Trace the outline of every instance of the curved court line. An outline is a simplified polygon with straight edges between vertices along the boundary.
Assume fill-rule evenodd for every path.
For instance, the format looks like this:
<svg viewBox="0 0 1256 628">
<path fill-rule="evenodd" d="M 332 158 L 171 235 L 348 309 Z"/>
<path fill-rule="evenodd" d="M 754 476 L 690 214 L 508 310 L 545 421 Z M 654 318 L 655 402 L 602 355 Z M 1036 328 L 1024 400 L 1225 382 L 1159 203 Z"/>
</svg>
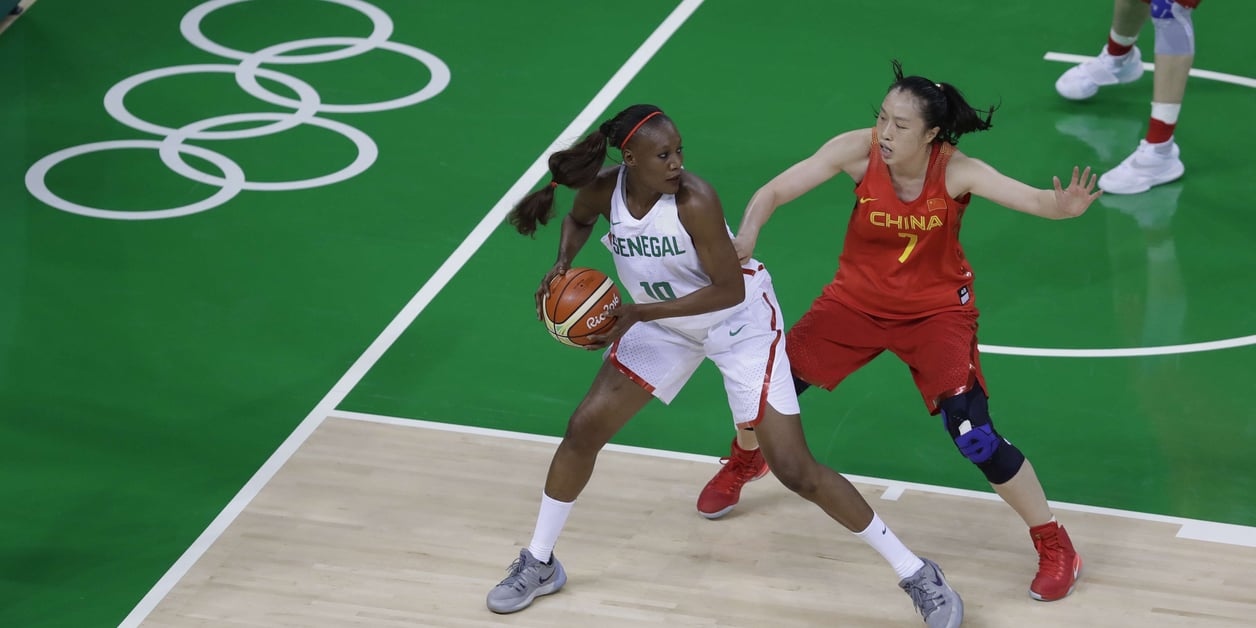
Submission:
<svg viewBox="0 0 1256 628">
<path fill-rule="evenodd" d="M 1213 341 L 1186 344 L 1149 347 L 1092 349 L 1060 349 L 1004 346 L 979 344 L 979 350 L 984 353 L 1025 356 L 1090 358 L 1099 357 L 1136 357 L 1190 353 L 1219 350 L 1256 344 L 1256 335 L 1246 336 Z"/>
<path fill-rule="evenodd" d="M 489 237 L 503 221 L 517 199 L 523 197 L 548 171 L 548 154 L 565 148 L 594 123 L 661 48 L 700 6 L 704 0 L 682 0 L 634 52 L 571 122 L 505 193 L 439 268 L 412 297 L 286 439 L 278 447 L 200 535 L 120 623 L 119 628 L 137 628 L 218 539 L 287 461 L 349 393 Z"/>
<path fill-rule="evenodd" d="M 1180 525 L 1176 537 L 1256 548 L 1256 527 L 1231 524 L 1065 502 L 1049 501 L 1049 505 L 1056 510 L 1071 511 Z M 432 429 L 467 434 L 534 442 L 540 442 L 556 445 L 561 441 L 557 437 L 421 420 L 336 410 L 328 418 L 343 419 L 413 428 Z M 1002 501 L 1001 497 L 994 493 L 862 476 L 843 473 L 850 481 L 885 487 L 881 499 L 896 501 L 908 490 L 990 501 Z M 718 457 L 614 444 L 605 445 L 604 450 L 676 460 L 711 463 L 718 463 Z"/>
<path fill-rule="evenodd" d="M 1189 76 L 1210 80 L 1229 83 L 1252 88 L 1256 88 L 1256 79 L 1218 72 L 1193 68 L 1189 72 Z M 1043 60 L 1070 63 L 1082 63 L 1095 58 L 1094 56 L 1080 55 L 1052 52 L 1046 52 Z M 1154 64 L 1149 62 L 1143 62 L 1145 70 L 1154 71 Z"/>
<path fill-rule="evenodd" d="M 979 344 L 979 350 L 985 353 L 1040 357 L 1064 357 L 1083 358 L 1106 357 L 1137 357 L 1178 354 L 1219 350 L 1256 344 L 1256 335 L 1221 340 L 1177 345 L 1149 347 L 1093 349 L 1064 349 L 1019 347 Z M 1188 74 L 1194 77 L 1228 83 L 1252 88 L 1256 88 L 1256 79 L 1218 72 L 1192 68 Z M 1094 56 L 1049 52 L 1044 53 L 1044 60 L 1069 63 L 1082 63 L 1095 58 Z M 1154 63 L 1143 62 L 1145 70 L 1154 71 Z"/>
</svg>

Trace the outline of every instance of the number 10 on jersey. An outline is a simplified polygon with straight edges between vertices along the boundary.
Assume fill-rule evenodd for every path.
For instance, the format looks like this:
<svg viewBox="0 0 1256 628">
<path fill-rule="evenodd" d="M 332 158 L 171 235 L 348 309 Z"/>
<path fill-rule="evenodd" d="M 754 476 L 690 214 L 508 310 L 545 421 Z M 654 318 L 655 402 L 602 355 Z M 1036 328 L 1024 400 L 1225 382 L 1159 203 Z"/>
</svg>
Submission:
<svg viewBox="0 0 1256 628">
<path fill-rule="evenodd" d="M 640 284 L 649 297 L 658 301 L 673 300 L 677 298 L 669 282 L 664 281 L 652 283 L 642 281 Z"/>
</svg>

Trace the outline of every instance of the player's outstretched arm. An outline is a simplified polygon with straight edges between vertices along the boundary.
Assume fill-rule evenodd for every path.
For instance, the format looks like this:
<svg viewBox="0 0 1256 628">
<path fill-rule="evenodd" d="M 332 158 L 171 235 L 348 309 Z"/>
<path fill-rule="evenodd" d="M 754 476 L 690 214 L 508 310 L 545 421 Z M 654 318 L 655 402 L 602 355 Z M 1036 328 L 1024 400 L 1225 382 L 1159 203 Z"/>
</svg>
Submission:
<svg viewBox="0 0 1256 628">
<path fill-rule="evenodd" d="M 795 164 L 768 182 L 753 195 L 746 208 L 734 242 L 735 249 L 741 263 L 746 263 L 752 255 L 760 230 L 778 207 L 792 201 L 843 171 L 847 171 L 857 180 L 862 178 L 862 172 L 853 172 L 861 161 L 865 169 L 870 140 L 870 129 L 863 129 L 845 133 L 831 139 L 811 156 Z"/>
<path fill-rule="evenodd" d="M 1053 189 L 1038 189 L 1005 175 L 981 160 L 956 153 L 947 169 L 947 188 L 954 198 L 970 193 L 1014 210 L 1050 219 L 1063 219 L 1081 216 L 1102 192 L 1096 189 L 1098 174 L 1092 174 L 1089 166 L 1084 170 L 1074 167 L 1068 187 L 1064 187 L 1058 177 L 1053 177 Z"/>
</svg>

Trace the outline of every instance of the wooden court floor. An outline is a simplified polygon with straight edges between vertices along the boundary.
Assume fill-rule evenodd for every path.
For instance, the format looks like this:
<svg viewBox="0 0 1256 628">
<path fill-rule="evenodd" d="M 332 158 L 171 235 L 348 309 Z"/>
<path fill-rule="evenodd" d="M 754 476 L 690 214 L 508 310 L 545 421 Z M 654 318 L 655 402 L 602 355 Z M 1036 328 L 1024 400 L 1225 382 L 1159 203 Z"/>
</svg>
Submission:
<svg viewBox="0 0 1256 628">
<path fill-rule="evenodd" d="M 516 615 L 496 616 L 484 607 L 484 596 L 529 539 L 553 443 L 330 416 L 321 424 L 148 617 L 143 626 L 470 627 L 503 626 L 724 626 L 728 627 L 909 626 L 921 624 L 890 570 L 872 550 L 769 477 L 748 486 L 738 509 L 720 521 L 705 521 L 692 509 L 696 495 L 715 468 L 711 461 L 670 459 L 617 451 L 603 451 L 593 478 L 573 512 L 555 553 L 568 569 L 568 586 Z M 1033 601 L 1025 594 L 1037 560 L 1022 523 L 1002 502 L 909 490 L 895 499 L 881 499 L 885 487 L 856 484 L 875 509 L 915 551 L 938 561 L 966 602 L 965 626 L 1005 627 L 1112 626 L 1203 627 L 1252 626 L 1256 611 L 1250 576 L 1256 573 L 1256 548 L 1177 538 L 1175 525 L 1100 514 L 1056 510 L 1085 558 L 1085 573 L 1073 596 L 1052 604 Z"/>
</svg>

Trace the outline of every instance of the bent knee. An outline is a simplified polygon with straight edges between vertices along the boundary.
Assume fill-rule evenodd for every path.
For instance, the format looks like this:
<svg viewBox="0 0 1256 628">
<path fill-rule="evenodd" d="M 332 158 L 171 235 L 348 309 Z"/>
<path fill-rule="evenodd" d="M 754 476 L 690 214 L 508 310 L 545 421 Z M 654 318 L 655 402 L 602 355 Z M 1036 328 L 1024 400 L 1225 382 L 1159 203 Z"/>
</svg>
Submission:
<svg viewBox="0 0 1256 628">
<path fill-rule="evenodd" d="M 565 446 L 571 449 L 595 453 L 601 450 L 613 434 L 608 432 L 597 417 L 589 414 L 577 411 L 569 420 L 563 439 Z"/>
<path fill-rule="evenodd" d="M 781 468 L 774 466 L 769 462 L 769 466 L 773 473 L 786 488 L 804 497 L 815 494 L 819 483 L 818 463 L 813 460 L 805 462 L 798 462 L 792 461 Z"/>
<path fill-rule="evenodd" d="M 1024 460 L 1022 452 L 996 431 L 988 411 L 987 397 L 979 385 L 968 392 L 945 399 L 940 404 L 942 420 L 960 454 L 977 466 L 992 484 L 1002 484 L 1012 478 L 1019 470 Z"/>
</svg>

